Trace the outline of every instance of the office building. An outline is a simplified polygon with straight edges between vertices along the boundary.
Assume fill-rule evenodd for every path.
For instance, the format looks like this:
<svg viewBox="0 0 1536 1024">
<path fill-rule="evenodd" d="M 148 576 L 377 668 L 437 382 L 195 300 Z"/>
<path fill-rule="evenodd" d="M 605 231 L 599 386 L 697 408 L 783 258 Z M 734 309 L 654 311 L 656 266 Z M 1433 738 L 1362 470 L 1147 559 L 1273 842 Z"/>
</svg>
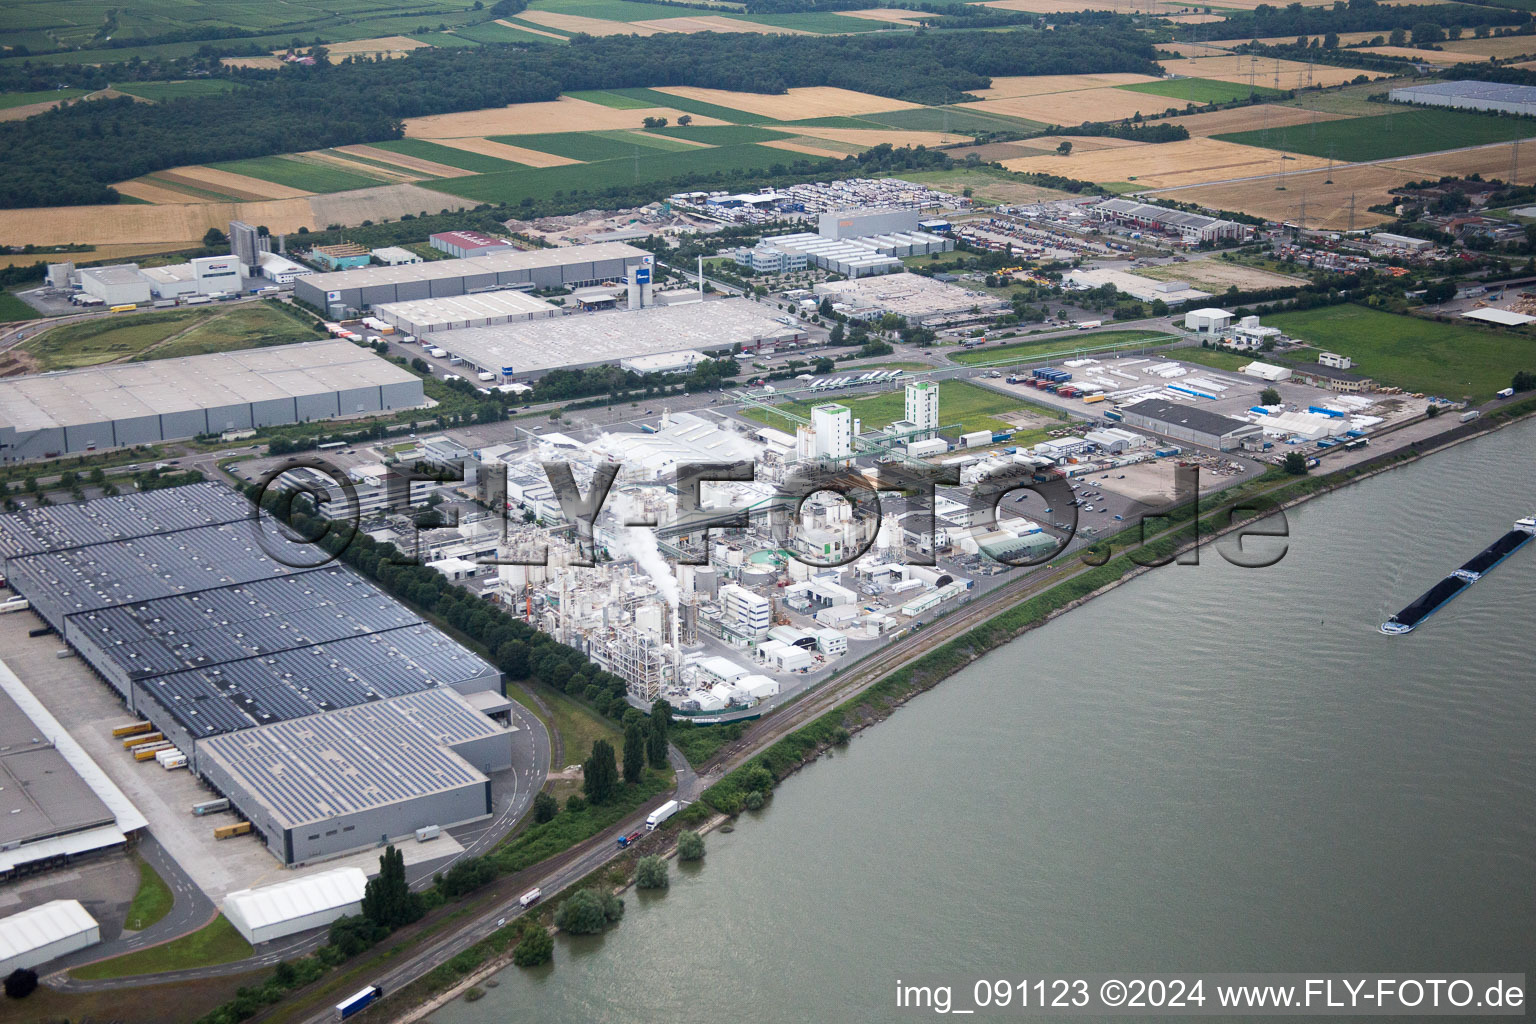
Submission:
<svg viewBox="0 0 1536 1024">
<path fill-rule="evenodd" d="M 913 440 L 921 440 L 933 437 L 937 433 L 939 425 L 939 384 L 935 381 L 917 381 L 906 384 L 904 419 L 921 432 L 908 435 Z"/>
</svg>

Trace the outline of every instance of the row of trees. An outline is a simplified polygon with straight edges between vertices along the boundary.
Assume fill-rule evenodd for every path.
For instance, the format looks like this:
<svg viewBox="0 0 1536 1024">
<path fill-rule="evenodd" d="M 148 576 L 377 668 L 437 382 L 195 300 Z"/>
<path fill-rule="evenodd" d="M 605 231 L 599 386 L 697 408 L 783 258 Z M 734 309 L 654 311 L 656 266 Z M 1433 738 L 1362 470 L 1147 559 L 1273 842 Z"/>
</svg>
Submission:
<svg viewBox="0 0 1536 1024">
<path fill-rule="evenodd" d="M 1232 12 L 1222 22 L 1205 25 L 1181 27 L 1176 33 L 1178 38 L 1256 38 L 1303 35 L 1325 36 L 1330 33 L 1370 31 L 1412 30 L 1416 25 L 1433 25 L 1442 28 L 1511 25 L 1531 22 L 1530 13 L 1501 7 L 1443 3 L 1435 4 L 1393 5 L 1370 0 L 1351 0 L 1347 3 L 1337 2 L 1329 7 L 1305 7 L 1295 3 L 1280 7 L 1263 4 L 1248 12 Z"/>
</svg>

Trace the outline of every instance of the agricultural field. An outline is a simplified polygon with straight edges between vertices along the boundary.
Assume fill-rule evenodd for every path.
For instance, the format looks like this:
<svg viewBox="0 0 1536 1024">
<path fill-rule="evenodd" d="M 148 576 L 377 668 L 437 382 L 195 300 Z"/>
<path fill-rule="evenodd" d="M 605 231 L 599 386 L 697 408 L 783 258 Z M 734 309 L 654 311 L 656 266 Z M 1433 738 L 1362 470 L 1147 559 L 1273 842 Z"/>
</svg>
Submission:
<svg viewBox="0 0 1536 1024">
<path fill-rule="evenodd" d="M 1525 119 L 1450 110 L 1392 105 L 1375 117 L 1337 120 L 1272 129 L 1219 135 L 1214 138 L 1245 145 L 1260 145 L 1260 134 L 1268 137 L 1263 146 L 1350 162 L 1378 160 L 1488 144 L 1536 136 L 1536 123 Z"/>
<path fill-rule="evenodd" d="M 1294 171 L 1324 166 L 1327 161 L 1208 138 L 1192 138 L 1172 143 L 1132 143 L 1125 147 L 1061 155 L 1053 154 L 1003 161 L 1004 166 L 1014 171 L 1036 171 L 1101 182 L 1134 182 L 1138 188 L 1163 188 Z"/>
<path fill-rule="evenodd" d="M 317 161 L 284 156 L 274 156 L 248 159 L 212 165 L 214 168 L 312 193 L 344 191 L 363 188 L 379 184 L 382 176 L 367 176 Z"/>
<path fill-rule="evenodd" d="M 654 90 L 661 94 L 747 112 L 764 120 L 779 121 L 827 116 L 855 116 L 901 110 L 921 109 L 919 104 L 833 87 L 792 88 L 781 94 L 748 93 L 687 86 L 671 86 Z"/>
<path fill-rule="evenodd" d="M 1474 401 L 1484 401 L 1508 385 L 1516 371 L 1536 369 L 1536 340 L 1528 335 L 1458 323 L 1443 323 L 1349 304 L 1275 315 L 1265 320 L 1291 337 L 1353 358 L 1356 372 L 1407 390 L 1456 399 L 1470 395 Z"/>
<path fill-rule="evenodd" d="M 1378 72 L 1369 72 L 1357 69 L 1266 58 L 1255 63 L 1246 55 L 1219 55 L 1175 60 L 1166 59 L 1159 62 L 1169 75 L 1218 80 L 1245 85 L 1251 82 L 1256 86 L 1267 86 L 1277 90 L 1301 89 L 1308 85 L 1335 86 L 1350 82 L 1363 74 L 1370 79 L 1387 77 Z"/>
<path fill-rule="evenodd" d="M 458 176 L 453 174 L 442 175 L 438 169 L 445 165 L 450 170 L 486 173 L 515 169 L 516 164 L 493 156 L 471 152 L 419 139 L 409 138 L 370 144 L 366 147 L 350 147 L 343 151 L 355 156 L 368 156 L 363 150 L 381 151 L 398 159 L 402 157 L 410 161 L 401 165 L 434 176 Z"/>
<path fill-rule="evenodd" d="M 1339 119 L 1351 115 L 1270 103 L 1169 118 L 1166 123 L 1182 125 L 1194 136 L 1207 137 L 1242 132 L 1266 131 L 1291 125 L 1304 124 Z"/>
<path fill-rule="evenodd" d="M 1035 421 L 1037 417 L 1028 404 L 1010 396 L 963 381 L 945 380 L 940 385 L 940 422 L 945 425 L 958 423 L 962 432 L 982 430 L 1009 431 L 1019 424 Z M 835 401 L 850 408 L 854 418 L 861 419 L 866 429 L 873 429 L 901 419 L 905 416 L 904 393 L 898 390 L 861 398 L 828 397 L 827 401 Z M 748 408 L 742 414 L 762 424 L 782 429 L 793 429 L 794 421 L 768 410 Z M 824 404 L 822 400 L 801 400 L 781 404 L 774 408 L 808 419 L 813 405 Z"/>
<path fill-rule="evenodd" d="M 5 323 L 35 319 L 42 315 L 9 291 L 0 291 L 0 323 Z"/>
<path fill-rule="evenodd" d="M 1189 262 L 1137 267 L 1133 270 L 1137 275 L 1165 281 L 1179 280 L 1191 282 L 1195 287 L 1218 294 L 1233 286 L 1242 291 L 1294 286 L 1306 283 L 1304 279 L 1285 275 L 1217 258 L 1205 259 L 1191 259 Z"/>
<path fill-rule="evenodd" d="M 1029 183 L 1006 171 L 991 167 L 983 166 L 972 168 L 958 168 L 942 171 L 902 173 L 903 178 L 957 194 L 963 194 L 970 188 L 972 197 L 983 204 L 1004 205 L 1022 204 L 1062 198 L 1069 194 Z"/>
<path fill-rule="evenodd" d="M 1170 343 L 1179 339 L 1157 331 L 1133 330 L 1113 330 L 1085 333 L 1078 337 L 1060 337 L 977 348 L 971 350 L 949 352 L 951 362 L 967 365 L 993 363 L 1005 360 L 1036 361 L 1055 356 L 1067 356 L 1078 353 Z"/>
<path fill-rule="evenodd" d="M 246 302 L 231 306 L 193 307 L 102 318 L 60 326 L 40 333 L 16 350 L 37 372 L 83 368 L 115 362 L 156 359 L 315 340 L 324 336 L 296 313 L 267 302 Z"/>
<path fill-rule="evenodd" d="M 14 92 L 0 93 L 0 110 L 72 99 L 87 94 L 85 89 L 65 88 L 32 92 Z"/>
<path fill-rule="evenodd" d="M 434 115 L 405 119 L 406 137 L 434 139 L 525 135 L 640 128 L 645 117 L 664 117 L 673 123 L 684 113 L 693 113 L 695 122 L 702 125 L 726 123 L 695 111 L 664 105 L 671 97 L 657 94 L 663 104 L 645 108 L 617 108 L 566 97 L 557 100 Z"/>
<path fill-rule="evenodd" d="M 1070 126 L 1092 121 L 1109 121 L 1130 118 L 1138 114 L 1149 115 L 1182 104 L 1163 98 L 1125 91 L 1116 85 L 1094 88 L 990 99 L 960 105 L 960 109 L 987 115 L 997 115 L 1052 125 Z"/>
<path fill-rule="evenodd" d="M 1279 95 L 1276 91 L 1262 85 L 1253 86 L 1200 78 L 1179 78 L 1117 86 L 1125 90 L 1163 96 L 1203 105 L 1214 103 L 1227 103 L 1257 95 L 1261 97 Z"/>
<path fill-rule="evenodd" d="M 158 102 L 181 98 L 215 94 L 232 91 L 242 87 L 239 83 L 221 79 L 197 79 L 199 80 L 151 82 L 131 82 L 113 86 L 117 91 L 142 99 Z"/>
</svg>

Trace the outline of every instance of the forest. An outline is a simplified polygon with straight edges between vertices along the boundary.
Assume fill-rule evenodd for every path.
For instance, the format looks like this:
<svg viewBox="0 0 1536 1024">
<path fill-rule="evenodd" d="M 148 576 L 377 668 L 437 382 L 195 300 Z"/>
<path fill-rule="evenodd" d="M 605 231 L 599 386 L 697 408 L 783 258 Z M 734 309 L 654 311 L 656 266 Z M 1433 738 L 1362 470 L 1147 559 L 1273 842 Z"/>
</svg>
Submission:
<svg viewBox="0 0 1536 1024">
<path fill-rule="evenodd" d="M 186 98 L 173 103 L 144 104 L 125 99 L 73 104 L 20 121 L 0 124 L 0 148 L 8 153 L 8 173 L 0 183 L 0 208 L 117 202 L 111 183 L 178 165 L 223 161 L 399 138 L 403 118 L 556 98 L 569 90 L 686 85 L 777 94 L 795 86 L 834 86 L 922 103 L 952 103 L 989 84 L 991 76 L 1104 72 L 1158 73 L 1151 42 L 1126 29 L 1068 26 L 1058 30 L 929 34 L 873 33 L 855 36 L 765 36 L 729 34 L 577 37 L 566 47 L 485 46 L 469 49 L 424 48 L 396 61 L 356 61 L 289 68 L 236 93 Z"/>
<path fill-rule="evenodd" d="M 1182 27 L 1175 35 L 1181 39 L 1206 38 L 1256 38 L 1366 31 L 1388 32 L 1395 28 L 1410 30 L 1419 24 L 1430 23 L 1444 28 L 1513 25 L 1531 21 L 1530 13 L 1502 8 L 1456 4 L 1390 5 L 1371 0 L 1349 0 L 1348 4 L 1338 1 L 1331 7 L 1304 7 L 1294 4 L 1281 8 L 1263 4 L 1248 12 L 1232 12 L 1220 23 Z"/>
</svg>

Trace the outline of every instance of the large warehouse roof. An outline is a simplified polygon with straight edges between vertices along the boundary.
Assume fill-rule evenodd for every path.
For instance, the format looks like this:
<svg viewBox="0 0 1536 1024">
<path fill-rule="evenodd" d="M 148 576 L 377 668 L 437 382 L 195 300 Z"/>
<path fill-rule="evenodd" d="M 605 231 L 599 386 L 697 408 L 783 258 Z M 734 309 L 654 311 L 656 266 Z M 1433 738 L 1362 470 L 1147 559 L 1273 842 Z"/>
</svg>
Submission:
<svg viewBox="0 0 1536 1024">
<path fill-rule="evenodd" d="M 8 695 L 0 690 L 0 850 L 64 834 L 115 824 L 115 816 L 53 745 L 51 736 L 32 721 Z"/>
<path fill-rule="evenodd" d="M 198 484 L 106 497 L 83 503 L 37 506 L 0 518 L 0 559 L 95 544 L 250 519 L 252 504 L 238 491 L 213 483 Z"/>
<path fill-rule="evenodd" d="M 246 937 L 281 923 L 320 914 L 361 902 L 368 878 L 360 867 L 334 869 L 257 888 L 232 892 L 225 898 L 222 909 L 227 919 Z"/>
<path fill-rule="evenodd" d="M 416 264 L 359 268 L 311 276 L 307 284 L 326 291 L 339 291 L 385 284 L 441 280 L 480 274 L 494 274 L 601 261 L 636 259 L 649 255 L 646 251 L 624 243 L 608 242 L 595 244 L 487 254 L 482 256 L 424 262 Z"/>
<path fill-rule="evenodd" d="M 375 315 L 393 325 L 417 334 L 481 325 L 487 321 L 502 322 L 560 316 L 561 309 L 525 291 L 510 289 L 498 291 L 379 304 L 374 307 Z"/>
<path fill-rule="evenodd" d="M 75 936 L 95 931 L 99 925 L 76 899 L 52 901 L 7 917 L 0 919 L 0 965 L 27 962 L 27 954 Z"/>
<path fill-rule="evenodd" d="M 1483 81 L 1461 80 L 1402 87 L 1391 90 L 1393 99 L 1426 100 L 1432 98 L 1449 97 L 1511 103 L 1536 104 L 1536 87 Z"/>
<path fill-rule="evenodd" d="M 1236 430 L 1250 429 L 1252 424 L 1220 414 L 1204 408 L 1194 407 L 1160 399 L 1145 399 L 1125 406 L 1125 410 L 1156 421 L 1182 426 L 1189 429 L 1219 437 Z"/>
<path fill-rule="evenodd" d="M 452 791 L 484 781 L 486 777 L 449 747 L 501 734 L 502 729 L 451 690 L 435 690 L 210 738 L 198 744 L 198 758 L 212 761 L 266 807 L 277 826 L 289 829 L 423 796 Z"/>
<path fill-rule="evenodd" d="M 612 312 L 577 314 L 554 319 L 535 320 L 434 334 L 433 343 L 474 365 L 494 371 L 511 366 L 518 376 L 560 368 L 614 362 L 631 357 L 692 349 L 709 350 L 727 349 L 738 343 L 751 348 L 760 342 L 797 337 L 803 332 L 774 320 L 761 305 L 739 297 L 717 300 Z"/>
<path fill-rule="evenodd" d="M 45 375 L 0 379 L 0 428 L 11 427 L 19 433 L 143 417 L 398 384 L 419 384 L 418 377 L 346 340 L 331 340 L 134 363 L 116 364 Z"/>
</svg>

